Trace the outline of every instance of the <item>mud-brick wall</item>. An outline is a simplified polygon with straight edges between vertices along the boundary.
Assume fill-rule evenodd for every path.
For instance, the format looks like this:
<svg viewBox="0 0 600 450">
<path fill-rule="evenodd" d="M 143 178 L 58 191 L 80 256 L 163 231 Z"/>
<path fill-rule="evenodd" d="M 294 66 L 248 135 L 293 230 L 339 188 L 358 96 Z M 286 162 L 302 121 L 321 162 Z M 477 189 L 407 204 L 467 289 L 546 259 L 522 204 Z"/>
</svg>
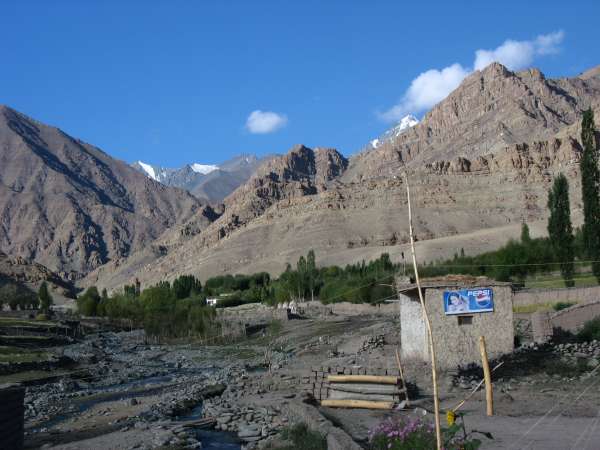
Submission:
<svg viewBox="0 0 600 450">
<path fill-rule="evenodd" d="M 443 297 L 445 288 L 429 288 L 425 290 L 425 298 L 431 322 L 435 345 L 438 366 L 442 369 L 452 369 L 472 363 L 481 364 L 479 345 L 479 337 L 484 335 L 489 359 L 495 359 L 514 350 L 514 335 L 512 301 L 512 288 L 506 285 L 496 286 L 485 285 L 480 287 L 492 287 L 494 296 L 494 312 L 467 314 L 472 317 L 472 324 L 460 324 L 457 315 L 445 315 Z M 414 300 L 406 300 L 401 303 L 401 350 L 403 359 L 414 359 L 429 361 L 428 341 L 420 303 Z M 470 290 L 478 287 L 469 287 Z"/>
<path fill-rule="evenodd" d="M 0 448 L 3 450 L 20 450 L 23 448 L 24 428 L 24 388 L 15 387 L 9 388 L 0 388 Z"/>
<path fill-rule="evenodd" d="M 375 305 L 365 304 L 356 304 L 348 302 L 344 302 L 324 304 L 319 301 L 311 301 L 307 302 L 302 302 L 298 303 L 298 307 L 308 316 L 326 316 L 331 314 L 345 316 L 382 316 L 391 317 L 398 316 L 400 312 L 400 308 L 399 303 L 387 303 Z"/>
<path fill-rule="evenodd" d="M 600 300 L 600 286 L 595 286 L 591 287 L 582 287 L 555 289 L 531 289 L 514 292 L 514 306 L 525 306 L 560 302 L 585 303 Z"/>
<path fill-rule="evenodd" d="M 575 333 L 579 331 L 586 322 L 596 317 L 600 316 L 600 299 L 599 301 L 575 305 L 569 308 L 550 314 L 549 317 L 552 328 L 558 328 Z"/>
</svg>

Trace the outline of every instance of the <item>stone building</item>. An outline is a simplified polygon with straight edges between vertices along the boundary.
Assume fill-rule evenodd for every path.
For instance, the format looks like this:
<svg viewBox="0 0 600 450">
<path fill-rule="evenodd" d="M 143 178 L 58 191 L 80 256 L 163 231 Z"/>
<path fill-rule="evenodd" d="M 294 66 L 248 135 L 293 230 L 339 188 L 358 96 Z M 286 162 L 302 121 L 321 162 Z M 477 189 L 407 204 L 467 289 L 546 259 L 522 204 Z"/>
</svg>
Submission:
<svg viewBox="0 0 600 450">
<path fill-rule="evenodd" d="M 511 283 L 503 283 L 479 277 L 450 276 L 438 279 L 425 279 L 421 284 L 424 297 L 432 325 L 438 367 L 443 370 L 449 370 L 472 363 L 480 364 L 479 338 L 484 335 L 489 359 L 495 359 L 514 350 L 514 334 L 512 300 L 513 293 Z M 418 360 L 430 362 L 427 332 L 420 303 L 416 284 L 397 279 L 397 285 L 400 296 L 401 353 L 403 361 Z"/>
</svg>

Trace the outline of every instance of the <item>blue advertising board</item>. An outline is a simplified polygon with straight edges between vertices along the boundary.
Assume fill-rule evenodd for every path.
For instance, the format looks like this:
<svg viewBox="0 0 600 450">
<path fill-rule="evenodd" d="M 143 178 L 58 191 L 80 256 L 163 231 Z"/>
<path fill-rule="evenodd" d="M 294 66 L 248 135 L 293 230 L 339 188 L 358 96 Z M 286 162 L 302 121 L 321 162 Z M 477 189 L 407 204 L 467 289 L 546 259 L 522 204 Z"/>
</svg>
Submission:
<svg viewBox="0 0 600 450">
<path fill-rule="evenodd" d="M 466 289 L 449 291 L 445 291 L 443 295 L 444 299 L 444 310 L 446 315 L 490 312 L 494 312 L 493 295 L 493 290 L 490 288 L 476 288 L 474 289 Z"/>
</svg>

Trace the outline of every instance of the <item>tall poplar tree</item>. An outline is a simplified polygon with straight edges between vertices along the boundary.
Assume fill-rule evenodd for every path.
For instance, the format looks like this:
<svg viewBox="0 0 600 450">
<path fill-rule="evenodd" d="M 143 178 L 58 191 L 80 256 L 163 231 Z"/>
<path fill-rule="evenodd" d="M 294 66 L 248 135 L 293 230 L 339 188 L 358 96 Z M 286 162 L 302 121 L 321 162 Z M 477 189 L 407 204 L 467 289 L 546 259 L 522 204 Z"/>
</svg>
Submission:
<svg viewBox="0 0 600 450">
<path fill-rule="evenodd" d="M 567 287 L 574 287 L 574 240 L 570 215 L 569 188 L 567 179 L 563 174 L 559 174 L 555 179 L 552 187 L 549 192 L 548 199 L 548 205 L 550 212 L 550 216 L 548 222 L 548 230 L 550 239 L 556 260 L 560 263 L 560 271 Z"/>
<path fill-rule="evenodd" d="M 600 261 L 600 172 L 598 166 L 598 146 L 596 135 L 593 110 L 589 109 L 583 114 L 581 138 L 583 149 L 583 153 L 580 165 L 582 184 L 582 196 L 584 217 L 583 232 L 583 242 L 585 251 L 587 258 L 593 261 Z M 600 262 L 594 262 L 592 265 L 592 272 L 600 283 Z"/>
<path fill-rule="evenodd" d="M 38 293 L 40 308 L 44 314 L 50 314 L 50 309 L 53 303 L 53 299 L 49 292 L 47 284 L 45 280 L 41 285 L 39 289 Z"/>
</svg>

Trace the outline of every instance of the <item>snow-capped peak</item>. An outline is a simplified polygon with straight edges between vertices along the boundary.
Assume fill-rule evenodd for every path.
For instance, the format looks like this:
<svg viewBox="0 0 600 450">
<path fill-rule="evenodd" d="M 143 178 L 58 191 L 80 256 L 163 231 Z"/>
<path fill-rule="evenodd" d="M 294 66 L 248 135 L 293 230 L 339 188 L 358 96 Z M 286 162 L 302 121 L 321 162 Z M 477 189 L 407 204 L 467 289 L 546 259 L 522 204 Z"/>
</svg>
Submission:
<svg viewBox="0 0 600 450">
<path fill-rule="evenodd" d="M 219 168 L 217 165 L 206 165 L 195 163 L 191 164 L 190 163 L 190 167 L 194 172 L 202 174 L 207 174 L 216 170 Z"/>
<path fill-rule="evenodd" d="M 143 170 L 147 175 L 147 176 L 156 181 L 158 181 L 156 173 L 153 167 L 152 166 L 141 161 L 136 162 Z"/>
<path fill-rule="evenodd" d="M 408 129 L 418 124 L 419 120 L 415 116 L 408 114 L 401 119 L 395 126 L 387 131 L 382 135 L 378 138 L 371 140 L 368 148 L 374 149 L 379 147 L 382 144 L 398 136 L 404 132 Z"/>
<path fill-rule="evenodd" d="M 398 134 L 403 131 L 416 125 L 420 122 L 419 121 L 414 115 L 409 114 L 407 115 L 401 119 L 398 125 L 396 125 L 395 129 L 397 130 Z"/>
</svg>

